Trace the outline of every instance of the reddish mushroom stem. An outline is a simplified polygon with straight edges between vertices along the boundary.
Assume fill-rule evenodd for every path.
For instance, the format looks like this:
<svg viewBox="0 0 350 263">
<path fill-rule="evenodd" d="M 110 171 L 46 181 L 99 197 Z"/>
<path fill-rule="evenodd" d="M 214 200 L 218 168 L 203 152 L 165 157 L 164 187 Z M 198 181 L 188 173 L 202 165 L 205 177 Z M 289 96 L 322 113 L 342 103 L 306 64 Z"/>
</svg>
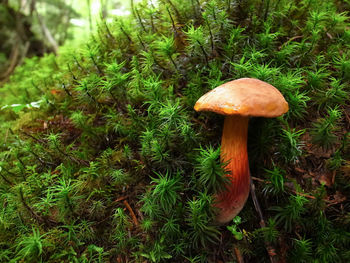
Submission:
<svg viewBox="0 0 350 263">
<path fill-rule="evenodd" d="M 226 189 L 218 194 L 216 198 L 216 205 L 220 210 L 216 220 L 220 223 L 226 223 L 233 219 L 242 209 L 249 195 L 250 185 L 249 164 L 247 150 L 247 137 L 249 117 L 234 115 L 225 117 L 221 146 L 221 158 L 223 162 L 228 162 L 227 169 L 229 172 L 230 184 L 226 186 Z"/>
</svg>

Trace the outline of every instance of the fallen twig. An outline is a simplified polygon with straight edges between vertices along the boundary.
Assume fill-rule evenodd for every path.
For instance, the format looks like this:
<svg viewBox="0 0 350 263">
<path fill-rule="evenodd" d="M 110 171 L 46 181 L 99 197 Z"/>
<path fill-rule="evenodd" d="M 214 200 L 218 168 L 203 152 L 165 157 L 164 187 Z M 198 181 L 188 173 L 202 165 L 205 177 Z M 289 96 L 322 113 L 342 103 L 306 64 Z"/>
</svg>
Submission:
<svg viewBox="0 0 350 263">
<path fill-rule="evenodd" d="M 135 214 L 132 209 L 128 202 L 125 200 L 123 202 L 125 206 L 128 210 L 129 211 L 133 221 L 136 226 L 140 225 L 139 224 Z"/>
<path fill-rule="evenodd" d="M 23 193 L 23 192 L 22 188 L 19 188 L 19 196 L 22 204 L 25 208 L 32 216 L 37 222 L 42 223 L 43 223 L 48 226 L 53 225 L 51 224 L 57 225 L 57 222 L 49 218 L 44 218 L 38 214 L 29 206 L 25 200 Z"/>
<path fill-rule="evenodd" d="M 311 199 L 316 199 L 316 197 L 311 195 L 296 191 L 297 190 L 291 189 L 291 187 L 285 184 L 284 184 L 288 189 L 290 191 L 295 194 Z M 324 198 L 323 201 L 327 203 L 327 207 L 333 205 L 340 203 L 346 200 L 346 198 L 343 198 L 337 201 L 335 201 L 329 200 Z M 255 177 L 252 176 L 251 179 L 255 181 L 266 183 L 271 183 L 270 181 Z"/>
<path fill-rule="evenodd" d="M 252 177 L 250 181 L 251 187 L 251 194 L 255 208 L 260 218 L 260 222 L 259 223 L 261 228 L 262 228 L 266 227 L 265 220 L 264 222 L 262 211 L 256 196 L 255 190 L 255 186 L 253 182 L 253 181 Z M 276 256 L 277 256 L 276 250 L 275 249 L 270 242 L 265 242 L 266 249 L 268 253 L 270 260 L 271 263 L 277 263 L 278 261 Z"/>
<path fill-rule="evenodd" d="M 124 196 L 120 197 L 113 201 L 113 203 L 116 203 L 124 200 L 128 198 L 128 196 Z"/>
<path fill-rule="evenodd" d="M 11 186 L 15 185 L 9 180 L 8 180 L 6 176 L 5 176 L 1 173 L 0 172 L 0 177 L 8 184 Z"/>
<path fill-rule="evenodd" d="M 238 247 L 234 245 L 234 251 L 236 259 L 238 263 L 244 263 L 244 260 L 242 255 Z"/>
</svg>

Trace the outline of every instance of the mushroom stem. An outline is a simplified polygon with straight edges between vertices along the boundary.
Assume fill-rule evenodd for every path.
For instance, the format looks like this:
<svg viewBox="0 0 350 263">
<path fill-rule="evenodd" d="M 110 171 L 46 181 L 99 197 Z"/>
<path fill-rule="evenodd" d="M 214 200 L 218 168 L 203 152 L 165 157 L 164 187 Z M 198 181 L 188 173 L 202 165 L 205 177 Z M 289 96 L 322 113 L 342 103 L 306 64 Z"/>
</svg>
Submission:
<svg viewBox="0 0 350 263">
<path fill-rule="evenodd" d="M 229 164 L 226 167 L 229 172 L 228 176 L 230 180 L 230 182 L 223 191 L 217 194 L 215 206 L 219 208 L 219 213 L 216 220 L 220 223 L 226 223 L 233 219 L 242 209 L 249 195 L 250 185 L 250 181 L 249 166 L 247 150 L 247 137 L 249 117 L 234 115 L 225 117 L 221 146 L 221 160 Z"/>
</svg>

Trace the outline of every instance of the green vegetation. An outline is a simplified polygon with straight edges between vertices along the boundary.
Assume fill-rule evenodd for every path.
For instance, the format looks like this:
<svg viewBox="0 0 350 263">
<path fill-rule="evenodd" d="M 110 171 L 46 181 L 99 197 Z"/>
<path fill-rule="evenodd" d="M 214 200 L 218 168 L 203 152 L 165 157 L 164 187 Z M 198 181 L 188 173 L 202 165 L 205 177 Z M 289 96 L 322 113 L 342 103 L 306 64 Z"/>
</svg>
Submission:
<svg viewBox="0 0 350 263">
<path fill-rule="evenodd" d="M 272 247 L 277 255 L 272 259 L 290 262 L 350 262 L 350 150 L 349 146 L 350 86 L 350 36 L 349 1 L 281 0 L 277 1 L 248 1 L 214 0 L 207 1 L 161 0 L 158 5 L 144 2 L 132 5 L 132 16 L 118 19 L 110 23 L 101 22 L 96 31 L 79 49 L 61 48 L 59 57 L 48 55 L 26 59 L 0 91 L 0 262 L 236 262 L 235 251 L 239 250 L 247 262 L 271 262 L 267 252 Z M 204 93 L 225 82 L 239 77 L 254 77 L 270 83 L 281 91 L 290 105 L 290 112 L 276 119 L 253 118 L 249 124 L 249 146 L 250 166 L 266 225 L 261 226 L 251 198 L 237 218 L 228 226 L 217 226 L 214 221 L 213 194 L 223 187 L 225 173 L 224 164 L 220 163 L 220 142 L 223 117 L 215 114 L 198 114 L 193 109 L 194 103 Z"/>
</svg>

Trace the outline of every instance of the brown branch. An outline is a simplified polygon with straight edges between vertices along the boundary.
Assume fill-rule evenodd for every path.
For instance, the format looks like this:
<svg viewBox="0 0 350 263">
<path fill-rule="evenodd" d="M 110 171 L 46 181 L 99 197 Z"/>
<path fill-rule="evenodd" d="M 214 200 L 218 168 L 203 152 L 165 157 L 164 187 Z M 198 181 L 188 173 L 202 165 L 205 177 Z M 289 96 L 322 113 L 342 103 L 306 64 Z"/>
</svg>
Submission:
<svg viewBox="0 0 350 263">
<path fill-rule="evenodd" d="M 38 221 L 38 223 L 42 223 L 46 225 L 47 226 L 58 225 L 58 222 L 50 218 L 44 217 L 41 216 L 34 211 L 26 202 L 24 197 L 22 188 L 19 188 L 19 193 L 20 199 L 23 205 L 27 211 L 31 214 L 34 219 Z"/>
<path fill-rule="evenodd" d="M 114 201 L 112 202 L 115 203 L 116 203 L 124 200 L 128 198 L 128 196 L 123 196 L 118 198 Z"/>
<path fill-rule="evenodd" d="M 32 138 L 33 140 L 41 144 L 46 144 L 46 142 L 40 139 L 35 137 L 32 135 L 28 133 L 23 130 L 20 130 L 20 132 L 28 137 Z"/>
<path fill-rule="evenodd" d="M 285 184 L 284 184 L 288 189 L 290 191 L 295 194 L 311 199 L 316 199 L 316 197 L 311 195 L 296 191 L 297 190 L 291 189 L 291 187 Z M 251 176 L 252 180 L 265 183 L 271 183 L 270 181 L 255 177 Z M 330 200 L 324 199 L 322 200 L 327 203 L 328 203 L 327 207 L 328 206 L 340 203 L 341 202 L 334 202 Z"/>
<path fill-rule="evenodd" d="M 263 216 L 262 211 L 255 193 L 255 187 L 252 177 L 250 181 L 251 187 L 251 194 L 255 208 L 259 216 L 260 220 L 260 222 L 259 223 L 261 228 L 265 228 L 266 226 Z M 266 249 L 268 253 L 270 260 L 271 263 L 277 263 L 278 261 L 276 256 L 277 256 L 276 250 L 275 249 L 270 242 L 265 242 Z"/>
<path fill-rule="evenodd" d="M 40 223 L 42 223 L 46 221 L 34 211 L 26 202 L 23 195 L 23 191 L 22 188 L 19 188 L 19 191 L 20 199 L 23 205 L 30 214 Z"/>
<path fill-rule="evenodd" d="M 0 174 L 1 178 L 11 186 L 15 185 L 10 181 L 8 180 L 6 176 L 4 176 L 1 172 Z"/>
<path fill-rule="evenodd" d="M 234 251 L 236 259 L 238 263 L 244 263 L 244 260 L 242 255 L 238 247 L 234 245 Z"/>
<path fill-rule="evenodd" d="M 138 226 L 139 224 L 135 214 L 132 209 L 128 202 L 125 200 L 123 202 L 125 206 L 128 210 L 129 211 L 134 223 L 134 225 Z"/>
<path fill-rule="evenodd" d="M 36 14 L 41 28 L 44 36 L 48 41 L 52 47 L 53 48 L 53 52 L 57 55 L 58 51 L 58 45 L 56 41 L 52 35 L 50 31 L 44 22 L 36 8 L 34 7 L 35 8 L 35 12 Z"/>
</svg>

